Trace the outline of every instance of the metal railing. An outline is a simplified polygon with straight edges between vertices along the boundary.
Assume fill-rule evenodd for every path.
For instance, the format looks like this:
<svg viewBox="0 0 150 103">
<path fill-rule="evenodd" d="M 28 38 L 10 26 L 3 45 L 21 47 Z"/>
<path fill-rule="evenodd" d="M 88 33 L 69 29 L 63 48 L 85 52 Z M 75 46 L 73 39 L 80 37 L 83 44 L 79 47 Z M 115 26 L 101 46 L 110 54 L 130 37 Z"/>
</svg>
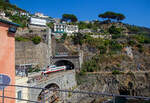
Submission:
<svg viewBox="0 0 150 103">
<path fill-rule="evenodd" d="M 0 84 L 0 88 L 2 86 L 13 87 L 26 88 L 30 89 L 43 90 L 41 91 L 48 90 L 49 92 L 51 91 L 55 91 L 63 93 L 67 93 L 78 94 L 97 96 L 101 96 L 104 97 L 104 96 L 108 97 L 112 97 L 112 99 L 111 103 L 115 103 L 116 103 L 115 99 L 116 97 L 120 97 L 128 99 L 134 99 L 145 100 L 150 101 L 150 97 L 138 96 L 121 95 L 115 94 L 104 93 L 98 92 L 93 92 L 81 91 L 77 91 L 58 89 L 49 89 L 45 88 L 33 87 L 28 86 L 14 85 L 10 85 Z M 45 97 L 46 93 L 42 93 L 42 99 L 41 101 L 37 101 L 25 99 L 17 98 L 13 97 L 5 96 L 5 89 L 2 90 L 2 95 L 0 95 L 0 98 L 2 98 L 2 103 L 4 103 L 4 100 L 7 99 L 12 99 L 21 101 L 25 101 L 31 103 L 44 103 L 46 102 Z M 109 103 L 111 102 L 102 102 L 105 103 Z"/>
</svg>

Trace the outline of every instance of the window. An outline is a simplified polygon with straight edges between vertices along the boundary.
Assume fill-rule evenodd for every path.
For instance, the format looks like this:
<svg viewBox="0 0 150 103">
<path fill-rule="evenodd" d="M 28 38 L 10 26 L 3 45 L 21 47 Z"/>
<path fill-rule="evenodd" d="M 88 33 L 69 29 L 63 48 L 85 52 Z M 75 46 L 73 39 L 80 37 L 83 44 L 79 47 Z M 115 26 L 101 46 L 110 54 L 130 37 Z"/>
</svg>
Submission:
<svg viewBox="0 0 150 103">
<path fill-rule="evenodd" d="M 17 97 L 18 99 L 22 99 L 22 91 L 18 91 L 17 93 Z"/>
</svg>

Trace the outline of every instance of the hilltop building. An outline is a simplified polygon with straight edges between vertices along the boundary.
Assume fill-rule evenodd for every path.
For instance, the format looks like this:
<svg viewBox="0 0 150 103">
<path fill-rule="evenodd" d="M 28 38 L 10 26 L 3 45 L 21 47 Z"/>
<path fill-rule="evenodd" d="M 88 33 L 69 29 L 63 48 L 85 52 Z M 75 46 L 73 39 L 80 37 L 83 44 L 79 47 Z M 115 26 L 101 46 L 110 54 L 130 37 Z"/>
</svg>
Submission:
<svg viewBox="0 0 150 103">
<path fill-rule="evenodd" d="M 0 17 L 3 18 L 5 17 L 5 12 L 4 11 L 0 11 Z"/>
<path fill-rule="evenodd" d="M 69 34 L 76 33 L 79 31 L 78 28 L 78 26 L 76 25 L 67 25 L 66 32 L 67 33 Z"/>
<path fill-rule="evenodd" d="M 36 12 L 38 13 L 33 14 L 37 17 L 44 18 L 49 18 L 49 16 L 46 16 L 42 13 Z"/>
<path fill-rule="evenodd" d="M 6 75 L 10 77 L 11 80 L 10 85 L 14 85 L 15 83 L 15 38 L 14 38 L 16 30 L 19 25 L 6 20 L 0 19 L 0 43 L 1 41 L 0 48 L 0 74 Z M 15 98 L 15 88 L 13 87 L 6 87 L 5 90 L 11 90 L 11 92 L 5 92 L 5 96 L 11 97 Z M 15 100 L 11 99 L 9 99 L 5 98 L 4 102 L 7 103 L 15 103 Z M 0 102 L 2 102 L 2 98 L 0 98 Z M 3 91 L 0 91 L 0 95 L 2 92 Z"/>
<path fill-rule="evenodd" d="M 36 12 L 38 13 L 35 13 L 32 17 L 36 18 L 45 19 L 46 21 L 46 23 L 60 23 L 61 21 L 62 20 L 58 18 L 54 18 L 47 16 L 46 16 L 42 13 Z"/>
<path fill-rule="evenodd" d="M 31 16 L 30 21 L 28 26 L 31 28 L 36 28 L 40 27 L 40 28 L 44 27 L 45 29 L 46 25 L 46 22 L 47 24 L 46 20 L 38 17 L 32 17 Z"/>
<path fill-rule="evenodd" d="M 67 33 L 68 36 L 72 35 L 73 33 L 77 33 L 79 30 L 77 25 L 69 25 L 65 23 L 54 23 L 54 29 L 53 34 L 54 36 L 59 38 L 60 37 L 65 33 Z"/>
</svg>

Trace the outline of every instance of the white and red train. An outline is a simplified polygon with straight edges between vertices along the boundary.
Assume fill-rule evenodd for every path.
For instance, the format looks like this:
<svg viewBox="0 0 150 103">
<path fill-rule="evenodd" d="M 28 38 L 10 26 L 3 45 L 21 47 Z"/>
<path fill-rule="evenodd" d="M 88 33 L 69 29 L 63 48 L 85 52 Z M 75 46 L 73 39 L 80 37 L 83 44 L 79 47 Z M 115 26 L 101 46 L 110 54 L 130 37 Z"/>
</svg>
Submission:
<svg viewBox="0 0 150 103">
<path fill-rule="evenodd" d="M 48 66 L 46 70 L 42 71 L 42 74 L 47 74 L 55 72 L 60 71 L 66 70 L 66 66 L 61 66 L 51 65 L 53 66 Z"/>
</svg>

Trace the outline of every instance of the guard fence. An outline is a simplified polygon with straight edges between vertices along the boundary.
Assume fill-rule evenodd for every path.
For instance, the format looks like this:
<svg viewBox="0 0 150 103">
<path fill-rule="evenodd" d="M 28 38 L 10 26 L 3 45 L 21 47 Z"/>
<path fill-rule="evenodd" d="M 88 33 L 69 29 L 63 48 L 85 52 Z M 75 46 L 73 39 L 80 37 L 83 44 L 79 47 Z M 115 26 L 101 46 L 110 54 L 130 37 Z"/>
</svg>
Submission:
<svg viewBox="0 0 150 103">
<path fill-rule="evenodd" d="M 54 102 L 59 101 L 59 103 L 81 103 L 87 101 L 90 103 L 89 101 L 91 101 L 93 103 L 150 103 L 150 97 L 139 96 L 135 96 L 123 95 L 113 94 L 97 92 L 80 91 L 74 90 L 76 91 L 71 90 L 67 90 L 52 88 L 46 89 L 48 88 L 43 88 L 27 86 L 15 85 L 10 85 L 0 84 L 0 87 L 7 86 L 7 87 L 2 89 L 1 91 L 0 100 L 1 100 L 0 103 L 5 103 L 5 99 L 12 99 L 16 100 L 16 103 L 56 103 Z M 20 90 L 26 89 L 22 94 L 18 92 L 18 94 L 16 93 L 17 94 L 16 97 L 6 96 L 5 93 L 9 92 L 13 92 L 10 90 L 6 88 L 11 87 L 20 88 Z M 32 100 L 34 99 L 28 97 L 29 94 L 36 95 L 38 94 L 32 94 L 32 93 L 27 90 L 29 89 L 33 89 L 41 92 L 36 100 Z M 25 93 L 27 98 L 22 98 L 23 93 L 24 95 Z M 60 94 L 56 96 L 52 94 L 58 94 L 56 93 Z M 66 98 L 68 99 L 63 99 Z M 69 99 L 70 98 L 72 99 Z M 98 100 L 100 101 L 97 101 Z"/>
</svg>

